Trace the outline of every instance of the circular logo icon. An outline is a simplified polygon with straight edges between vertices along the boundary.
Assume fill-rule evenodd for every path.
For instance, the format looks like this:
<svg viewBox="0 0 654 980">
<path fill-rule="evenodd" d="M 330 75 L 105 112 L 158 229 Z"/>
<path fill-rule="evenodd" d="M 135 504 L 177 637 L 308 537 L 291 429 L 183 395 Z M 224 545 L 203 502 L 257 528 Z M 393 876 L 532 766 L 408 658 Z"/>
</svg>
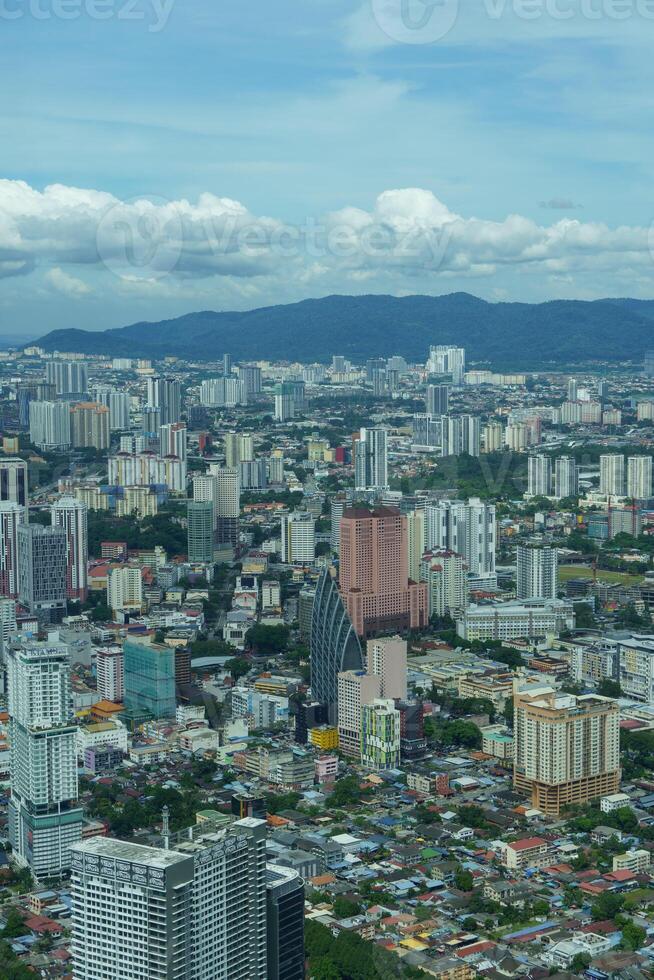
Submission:
<svg viewBox="0 0 654 980">
<path fill-rule="evenodd" d="M 99 259 L 111 271 L 124 280 L 150 280 L 162 278 L 171 273 L 179 261 L 183 245 L 183 225 L 179 212 L 173 203 L 162 198 L 132 198 L 115 204 L 104 213 L 98 224 L 96 242 Z"/>
<path fill-rule="evenodd" d="M 431 44 L 445 37 L 456 23 L 459 7 L 459 0 L 371 0 L 373 16 L 381 30 L 391 39 L 400 43 L 419 45 Z"/>
</svg>

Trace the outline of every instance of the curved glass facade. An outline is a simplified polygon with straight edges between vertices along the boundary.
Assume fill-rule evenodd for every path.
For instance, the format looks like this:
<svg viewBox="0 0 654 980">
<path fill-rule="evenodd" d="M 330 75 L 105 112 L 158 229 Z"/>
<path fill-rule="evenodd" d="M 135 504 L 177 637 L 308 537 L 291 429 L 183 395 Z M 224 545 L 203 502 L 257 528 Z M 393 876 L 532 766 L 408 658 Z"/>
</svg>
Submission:
<svg viewBox="0 0 654 980">
<path fill-rule="evenodd" d="M 311 654 L 311 688 L 314 699 L 328 706 L 330 721 L 335 722 L 338 686 L 337 677 L 339 672 L 347 670 L 361 670 L 365 667 L 361 645 L 339 592 L 336 579 L 327 568 L 321 575 L 317 585 L 312 613 L 310 650 Z"/>
</svg>

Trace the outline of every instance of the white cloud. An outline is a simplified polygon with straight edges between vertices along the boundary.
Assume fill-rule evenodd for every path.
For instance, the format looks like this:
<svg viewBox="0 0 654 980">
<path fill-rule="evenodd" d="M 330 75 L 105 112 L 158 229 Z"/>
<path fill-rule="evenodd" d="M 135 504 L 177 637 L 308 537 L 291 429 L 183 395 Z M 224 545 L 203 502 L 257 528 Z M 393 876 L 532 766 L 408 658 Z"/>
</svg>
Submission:
<svg viewBox="0 0 654 980">
<path fill-rule="evenodd" d="M 652 267 L 650 229 L 636 226 L 610 227 L 604 223 L 565 217 L 550 224 L 540 224 L 526 216 L 510 214 L 500 221 L 454 213 L 428 189 L 412 188 L 389 190 L 379 195 L 370 211 L 351 206 L 292 224 L 278 218 L 253 215 L 242 203 L 205 192 L 196 202 L 137 199 L 123 202 L 104 192 L 53 185 L 40 192 L 19 181 L 4 180 L 0 182 L 0 275 L 8 277 L 28 274 L 39 265 L 54 265 L 45 276 L 50 286 L 73 298 L 89 294 L 88 276 L 113 273 L 124 283 L 142 284 L 146 290 L 159 281 L 191 284 L 198 280 L 274 283 L 277 291 L 301 284 L 318 289 L 327 282 L 343 287 L 349 282 L 390 275 L 389 290 L 405 288 L 409 282 L 433 284 L 435 279 L 489 277 L 500 269 L 512 268 L 561 276 L 623 267 L 647 276 Z"/>
<path fill-rule="evenodd" d="M 59 292 L 71 298 L 80 298 L 92 292 L 91 288 L 83 281 L 67 273 L 59 267 L 54 267 L 47 272 L 45 276 L 46 281 L 55 289 Z"/>
</svg>

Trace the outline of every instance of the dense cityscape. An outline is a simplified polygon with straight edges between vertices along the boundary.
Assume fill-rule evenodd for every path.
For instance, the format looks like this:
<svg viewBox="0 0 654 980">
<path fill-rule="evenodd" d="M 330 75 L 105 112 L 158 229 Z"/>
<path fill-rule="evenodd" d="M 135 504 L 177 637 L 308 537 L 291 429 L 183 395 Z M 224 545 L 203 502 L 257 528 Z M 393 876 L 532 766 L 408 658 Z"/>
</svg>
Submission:
<svg viewBox="0 0 654 980">
<path fill-rule="evenodd" d="M 6 978 L 274 980 L 422 977 L 456 980 L 585 976 L 634 980 L 652 975 L 654 951 L 654 624 L 654 352 L 643 352 L 643 363 L 589 363 L 576 369 L 520 373 L 479 362 L 471 349 L 434 343 L 419 363 L 371 355 L 361 364 L 335 352 L 329 363 L 211 360 L 112 358 L 29 346 L 4 350 L 0 364 L 0 612 L 3 692 L 0 716 L 0 974 Z"/>
</svg>

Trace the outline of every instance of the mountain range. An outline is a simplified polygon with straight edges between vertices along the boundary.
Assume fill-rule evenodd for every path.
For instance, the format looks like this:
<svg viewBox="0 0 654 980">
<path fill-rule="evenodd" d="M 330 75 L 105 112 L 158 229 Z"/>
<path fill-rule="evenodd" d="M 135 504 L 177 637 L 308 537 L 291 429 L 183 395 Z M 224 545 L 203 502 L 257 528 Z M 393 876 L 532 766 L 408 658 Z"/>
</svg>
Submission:
<svg viewBox="0 0 654 980">
<path fill-rule="evenodd" d="M 329 362 L 333 354 L 342 354 L 357 363 L 374 356 L 404 355 L 410 363 L 425 360 L 430 344 L 455 344 L 467 347 L 469 360 L 505 369 L 541 368 L 591 361 L 642 361 L 645 350 L 654 346 L 654 300 L 606 299 L 592 301 L 556 300 L 539 304 L 499 302 L 492 303 L 462 292 L 434 297 L 419 295 L 400 297 L 375 295 L 351 296 L 338 295 L 240 312 L 197 312 L 158 322 L 142 322 L 103 331 L 75 329 L 54 330 L 35 342 L 45 350 L 155 359 L 170 355 L 193 360 L 215 360 L 227 351 L 237 360 L 267 359 Z"/>
</svg>

